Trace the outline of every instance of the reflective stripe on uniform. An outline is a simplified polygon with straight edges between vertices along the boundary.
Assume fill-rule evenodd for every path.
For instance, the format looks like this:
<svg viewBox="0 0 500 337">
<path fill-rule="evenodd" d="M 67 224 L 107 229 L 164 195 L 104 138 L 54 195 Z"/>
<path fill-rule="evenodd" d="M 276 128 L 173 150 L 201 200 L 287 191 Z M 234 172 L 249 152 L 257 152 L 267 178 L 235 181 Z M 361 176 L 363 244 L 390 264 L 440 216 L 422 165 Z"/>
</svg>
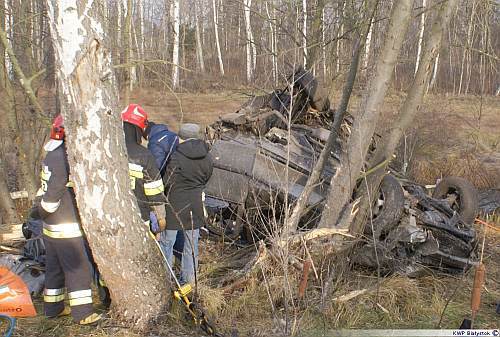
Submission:
<svg viewBox="0 0 500 337">
<path fill-rule="evenodd" d="M 91 304 L 92 302 L 92 296 L 91 289 L 84 289 L 86 290 L 81 290 L 70 292 L 68 293 L 69 301 L 70 306 L 74 306 L 86 304 Z"/>
<path fill-rule="evenodd" d="M 50 289 L 45 288 L 44 291 L 44 295 L 54 296 L 57 295 L 64 294 L 64 288 L 60 288 Z"/>
<path fill-rule="evenodd" d="M 48 181 L 49 180 L 51 176 L 51 172 L 48 167 L 49 166 L 43 166 L 42 170 L 40 175 L 42 180 Z"/>
<path fill-rule="evenodd" d="M 41 205 L 43 209 L 49 213 L 53 213 L 59 208 L 60 204 L 60 200 L 56 202 L 47 202 L 42 199 L 41 201 Z"/>
<path fill-rule="evenodd" d="M 151 196 L 160 194 L 164 192 L 164 187 L 162 179 L 160 179 L 155 181 L 147 183 L 144 184 L 144 191 L 146 196 Z"/>
<path fill-rule="evenodd" d="M 43 195 L 47 190 L 48 184 L 48 182 L 51 176 L 51 172 L 48 167 L 49 166 L 43 166 L 42 170 L 40 174 L 41 180 L 41 186 L 40 188 L 41 192 L 38 192 L 37 195 L 38 197 L 38 193 L 42 193 L 39 195 Z"/>
<path fill-rule="evenodd" d="M 143 179 L 144 177 L 143 171 L 143 167 L 140 165 L 129 163 L 129 174 L 131 177 Z"/>
<path fill-rule="evenodd" d="M 78 223 L 66 223 L 64 224 L 60 224 L 54 225 L 44 224 L 43 233 L 47 236 L 53 238 L 74 238 L 83 236 Z"/>
<path fill-rule="evenodd" d="M 64 288 L 46 289 L 48 288 L 44 289 L 44 302 L 51 303 L 59 302 L 64 301 Z"/>
</svg>

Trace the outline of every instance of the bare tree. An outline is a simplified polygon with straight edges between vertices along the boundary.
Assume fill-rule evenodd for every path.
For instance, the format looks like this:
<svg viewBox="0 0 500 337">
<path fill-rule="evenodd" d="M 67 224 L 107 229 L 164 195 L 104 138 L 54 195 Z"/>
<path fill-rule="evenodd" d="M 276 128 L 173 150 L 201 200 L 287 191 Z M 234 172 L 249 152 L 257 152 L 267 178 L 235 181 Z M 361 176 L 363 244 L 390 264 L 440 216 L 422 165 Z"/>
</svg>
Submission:
<svg viewBox="0 0 500 337">
<path fill-rule="evenodd" d="M 128 105 L 130 100 L 130 93 L 132 85 L 132 67 L 130 58 L 131 52 L 131 33 L 132 11 L 132 0 L 122 0 L 126 1 L 125 10 L 125 22 L 123 32 L 123 42 L 124 62 L 125 66 L 124 81 L 124 95 L 123 100 L 125 105 Z"/>
<path fill-rule="evenodd" d="M 337 223 L 343 208 L 347 203 L 352 194 L 361 170 L 380 114 L 380 108 L 392 77 L 393 70 L 406 33 L 411 16 L 413 0 L 401 0 L 394 3 L 383 47 L 375 63 L 374 72 L 368 83 L 365 93 L 357 112 L 349 139 L 340 164 L 331 180 L 330 188 L 320 222 L 319 227 L 334 227 Z"/>
<path fill-rule="evenodd" d="M 167 302 L 168 288 L 167 278 L 160 254 L 139 215 L 138 207 L 130 188 L 126 150 L 117 96 L 116 84 L 111 65 L 110 54 L 104 43 L 101 20 L 92 1 L 62 0 L 49 0 L 48 4 L 52 38 L 54 42 L 58 72 L 58 79 L 62 92 L 63 111 L 67 136 L 67 148 L 71 174 L 83 228 L 97 263 L 111 292 L 114 312 L 119 319 L 133 323 L 139 331 L 164 311 Z"/>
<path fill-rule="evenodd" d="M 173 43 L 172 56 L 172 86 L 175 90 L 179 85 L 179 54 L 180 32 L 180 0 L 173 0 L 172 5 L 172 15 L 173 35 L 174 39 Z"/>
<path fill-rule="evenodd" d="M 252 50 L 254 43 L 251 24 L 250 19 L 250 15 L 252 0 L 244 0 L 244 15 L 245 19 L 246 41 L 246 57 L 247 63 L 246 61 L 247 73 L 247 81 L 249 84 L 252 80 L 255 67 L 253 60 Z"/>
<path fill-rule="evenodd" d="M 355 225 L 351 227 L 351 232 L 358 233 L 362 232 L 368 214 L 368 210 L 371 205 L 371 201 L 367 196 L 374 196 L 379 187 L 388 165 L 388 160 L 396 150 L 401 138 L 413 121 L 418 110 L 421 105 L 428 84 L 432 75 L 434 61 L 438 54 L 444 29 L 448 26 L 453 9 L 457 6 L 458 0 L 449 0 L 440 4 L 438 16 L 437 14 L 435 18 L 422 50 L 422 58 L 416 73 L 414 81 L 402 106 L 392 129 L 383 138 L 379 145 L 370 162 L 372 168 L 381 163 L 385 163 L 368 176 L 366 184 L 361 184 L 361 188 L 356 194 L 363 197 L 357 217 Z"/>
<path fill-rule="evenodd" d="M 223 77 L 225 73 L 224 70 L 224 65 L 223 63 L 221 51 L 219 38 L 218 27 L 218 12 L 216 4 L 216 0 L 212 0 L 213 10 L 213 19 L 215 35 L 216 45 L 219 64 L 220 73 Z"/>
<path fill-rule="evenodd" d="M 201 13 L 199 7 L 198 0 L 194 0 L 195 29 L 196 39 L 196 49 L 197 57 L 199 68 L 199 69 L 203 74 L 205 71 L 205 65 L 203 53 L 203 46 L 200 29 L 200 17 Z"/>
<path fill-rule="evenodd" d="M 422 44 L 424 35 L 425 27 L 426 8 L 427 4 L 426 5 L 427 0 L 422 0 L 422 11 L 420 19 L 420 25 L 419 36 L 418 40 L 417 53 L 415 65 L 415 73 L 417 72 L 419 65 L 421 56 Z"/>
</svg>

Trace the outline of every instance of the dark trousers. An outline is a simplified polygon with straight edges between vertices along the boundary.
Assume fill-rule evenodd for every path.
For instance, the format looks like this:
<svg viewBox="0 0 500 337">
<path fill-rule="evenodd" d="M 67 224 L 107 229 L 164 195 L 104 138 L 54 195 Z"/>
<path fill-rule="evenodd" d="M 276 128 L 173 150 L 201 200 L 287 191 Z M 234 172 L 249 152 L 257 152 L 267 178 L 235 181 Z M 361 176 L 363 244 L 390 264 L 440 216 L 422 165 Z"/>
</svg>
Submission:
<svg viewBox="0 0 500 337">
<path fill-rule="evenodd" d="M 58 239 L 45 236 L 43 236 L 46 248 L 46 269 L 44 299 L 45 315 L 51 317 L 57 316 L 64 308 L 64 286 L 67 291 L 73 320 L 77 322 L 93 313 L 92 297 L 91 292 L 91 275 L 83 237 Z"/>
</svg>

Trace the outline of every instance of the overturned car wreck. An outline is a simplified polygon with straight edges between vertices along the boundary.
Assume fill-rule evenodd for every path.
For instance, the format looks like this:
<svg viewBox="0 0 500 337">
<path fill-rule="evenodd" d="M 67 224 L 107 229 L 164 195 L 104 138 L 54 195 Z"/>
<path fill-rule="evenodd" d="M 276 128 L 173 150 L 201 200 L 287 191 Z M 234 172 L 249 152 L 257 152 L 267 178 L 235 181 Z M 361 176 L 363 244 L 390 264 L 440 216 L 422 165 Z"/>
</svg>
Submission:
<svg viewBox="0 0 500 337">
<path fill-rule="evenodd" d="M 249 242 L 268 237 L 279 231 L 284 220 L 284 212 L 300 195 L 330 133 L 329 128 L 336 112 L 331 108 L 325 91 L 311 73 L 299 68 L 290 76 L 286 87 L 266 95 L 251 98 L 236 112 L 224 115 L 207 129 L 212 146 L 211 152 L 214 162 L 214 172 L 206 190 L 207 198 L 206 202 L 211 218 L 209 228 L 211 232 L 233 240 L 240 239 Z M 388 272 L 403 272 L 407 274 L 414 274 L 423 269 L 437 269 L 448 272 L 460 272 L 474 264 L 474 251 L 476 235 L 472 225 L 478 205 L 477 191 L 467 181 L 455 177 L 445 178 L 436 186 L 432 195 L 429 190 L 394 173 L 386 175 L 381 184 L 379 195 L 373 207 L 373 217 L 365 227 L 366 240 L 355 258 L 355 263 L 360 266 L 381 269 Z M 308 230 L 316 227 L 324 205 L 330 181 L 341 158 L 342 147 L 350 131 L 352 117 L 348 116 L 344 120 L 340 134 L 331 152 L 320 179 L 309 199 L 299 225 L 299 230 Z M 376 147 L 377 139 L 372 139 L 372 148 Z"/>
</svg>

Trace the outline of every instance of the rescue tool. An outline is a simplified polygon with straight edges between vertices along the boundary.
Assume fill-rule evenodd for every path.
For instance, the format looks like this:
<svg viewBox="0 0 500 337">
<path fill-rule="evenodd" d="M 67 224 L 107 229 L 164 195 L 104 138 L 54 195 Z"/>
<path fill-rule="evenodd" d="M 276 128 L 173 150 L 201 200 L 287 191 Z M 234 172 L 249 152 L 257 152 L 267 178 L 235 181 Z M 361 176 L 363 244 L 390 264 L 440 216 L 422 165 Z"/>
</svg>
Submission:
<svg viewBox="0 0 500 337">
<path fill-rule="evenodd" d="M 175 299 L 184 304 L 188 312 L 191 316 L 195 325 L 199 326 L 204 332 L 211 336 L 222 337 L 224 336 L 217 332 L 213 326 L 209 321 L 202 307 L 193 300 L 192 301 L 189 297 L 193 290 L 192 286 L 188 283 L 184 285 L 181 285 L 165 255 L 164 254 L 158 242 L 155 238 L 153 232 L 148 232 L 153 239 L 161 253 L 164 260 L 166 264 L 168 270 L 172 277 L 175 282 L 176 289 L 172 292 Z"/>
</svg>

